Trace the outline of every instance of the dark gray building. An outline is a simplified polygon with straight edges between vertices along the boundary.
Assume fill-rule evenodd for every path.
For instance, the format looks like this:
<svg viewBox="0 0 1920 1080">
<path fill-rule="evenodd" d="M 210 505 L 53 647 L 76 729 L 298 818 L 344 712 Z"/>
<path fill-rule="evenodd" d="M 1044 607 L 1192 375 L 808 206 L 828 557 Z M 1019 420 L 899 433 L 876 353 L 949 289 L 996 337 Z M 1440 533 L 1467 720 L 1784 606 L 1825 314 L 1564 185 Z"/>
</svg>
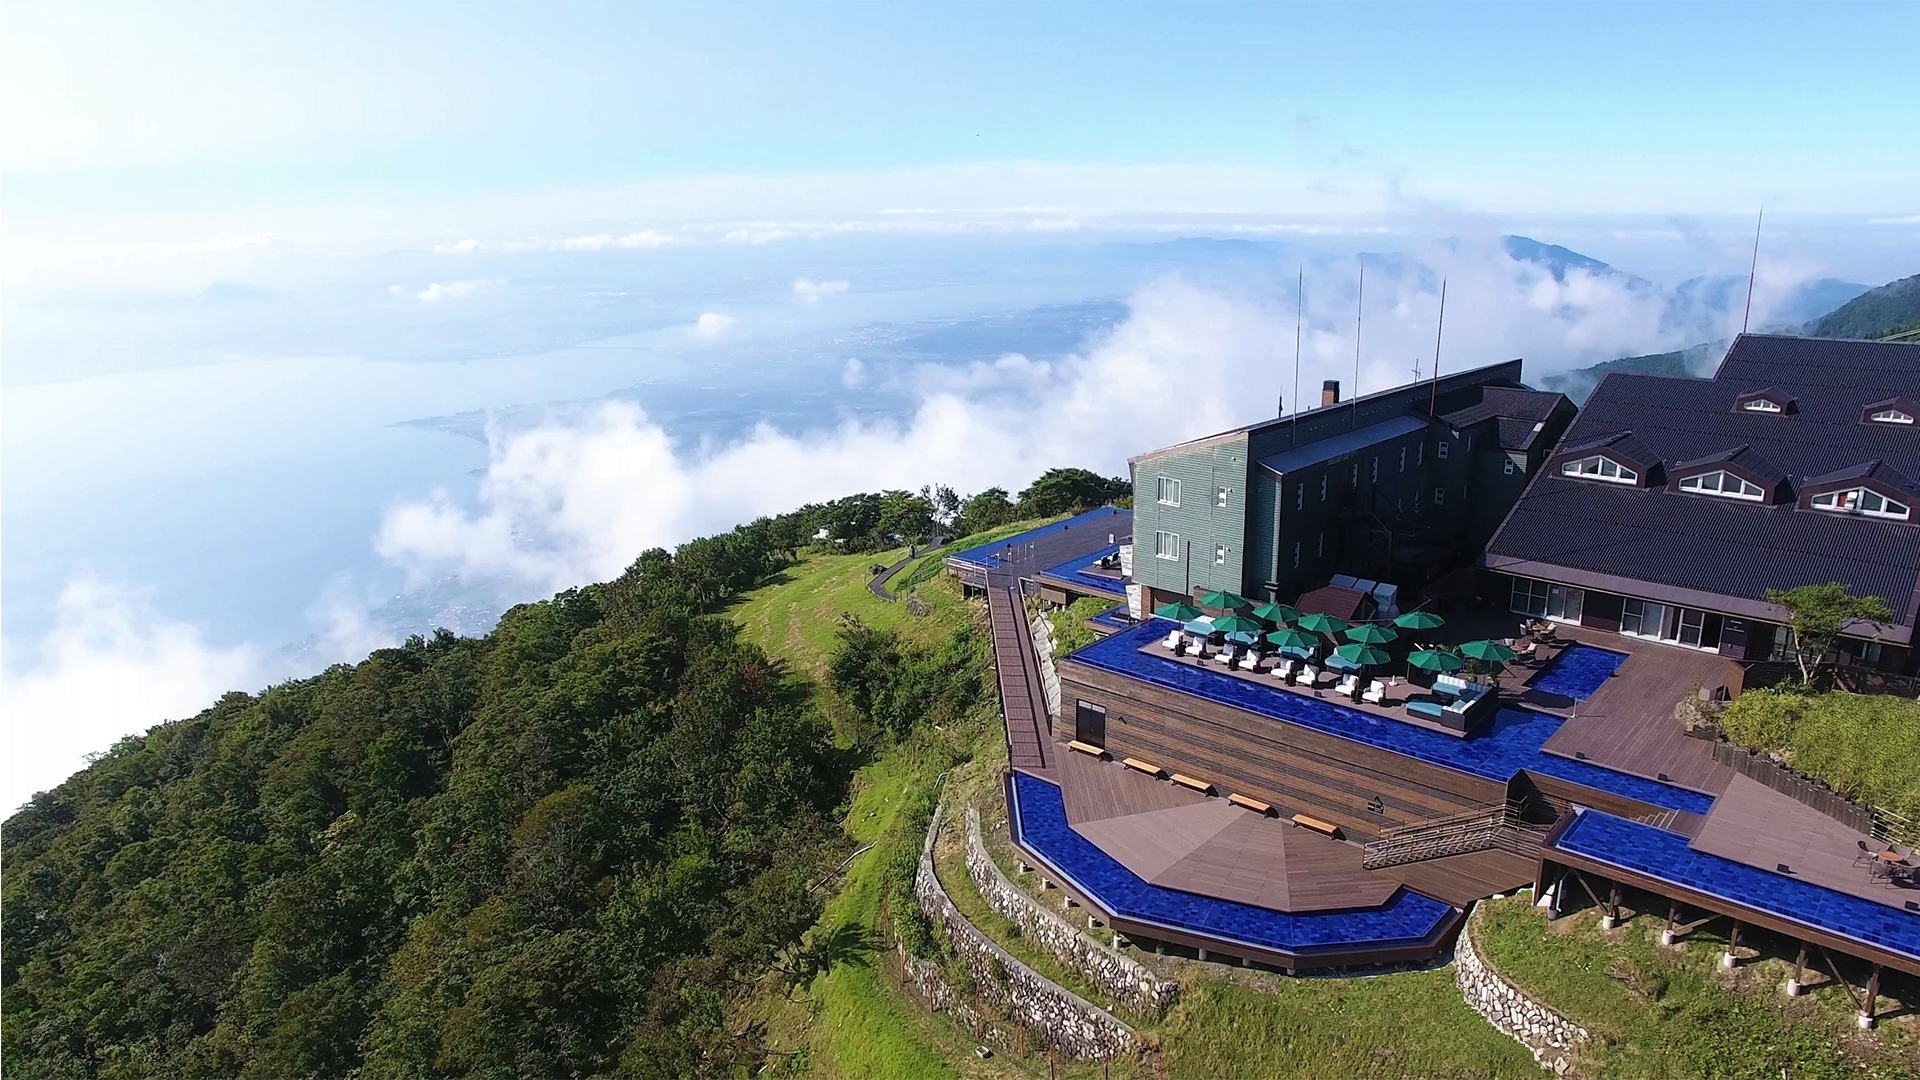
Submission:
<svg viewBox="0 0 1920 1080">
<path fill-rule="evenodd" d="M 1260 600 L 1288 600 L 1339 572 L 1412 586 L 1473 560 L 1572 419 L 1575 409 L 1563 395 L 1523 387 L 1521 361 L 1513 360 L 1340 402 L 1338 382 L 1327 383 L 1320 407 L 1153 451 L 1129 460 L 1135 489 L 1132 581 L 1142 586 L 1144 607 L 1218 588 Z"/>
</svg>

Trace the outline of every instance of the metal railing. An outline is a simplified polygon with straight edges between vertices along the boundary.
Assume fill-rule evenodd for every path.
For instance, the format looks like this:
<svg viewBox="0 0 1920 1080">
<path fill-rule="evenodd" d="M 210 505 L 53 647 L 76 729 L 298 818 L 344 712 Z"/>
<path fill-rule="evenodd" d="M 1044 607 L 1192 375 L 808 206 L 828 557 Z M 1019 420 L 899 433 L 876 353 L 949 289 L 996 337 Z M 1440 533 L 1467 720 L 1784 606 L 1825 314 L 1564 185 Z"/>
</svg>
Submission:
<svg viewBox="0 0 1920 1080">
<path fill-rule="evenodd" d="M 1530 857 L 1538 856 L 1550 826 L 1526 822 L 1522 806 L 1510 802 L 1383 828 L 1378 838 L 1364 845 L 1363 868 L 1376 869 L 1487 850 L 1499 849 Z"/>
</svg>

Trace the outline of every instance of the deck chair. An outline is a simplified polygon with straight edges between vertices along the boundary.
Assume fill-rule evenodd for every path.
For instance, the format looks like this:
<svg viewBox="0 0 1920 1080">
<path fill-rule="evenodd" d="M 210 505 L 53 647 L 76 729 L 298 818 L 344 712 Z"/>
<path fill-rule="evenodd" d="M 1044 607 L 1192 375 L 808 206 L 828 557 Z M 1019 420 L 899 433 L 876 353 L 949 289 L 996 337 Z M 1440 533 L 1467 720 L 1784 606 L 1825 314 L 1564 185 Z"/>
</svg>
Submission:
<svg viewBox="0 0 1920 1080">
<path fill-rule="evenodd" d="M 1386 685 L 1378 679 L 1373 679 L 1361 694 L 1362 700 L 1368 703 L 1378 705 L 1383 704 L 1386 689 Z"/>
<path fill-rule="evenodd" d="M 1283 681 L 1290 679 L 1293 674 L 1295 661 L 1291 658 L 1284 658 L 1272 669 L 1272 673 L 1278 678 Z"/>
<path fill-rule="evenodd" d="M 1358 686 L 1358 676 L 1354 674 L 1348 674 L 1336 685 L 1336 694 L 1352 698 L 1357 694 Z"/>
<path fill-rule="evenodd" d="M 1179 653 L 1183 635 L 1177 629 L 1169 633 L 1163 644 L 1164 647 L 1177 653 Z"/>
<path fill-rule="evenodd" d="M 1295 685 L 1313 686 L 1317 681 L 1320 671 L 1309 663 L 1303 665 L 1294 677 Z"/>
<path fill-rule="evenodd" d="M 1247 649 L 1241 656 L 1235 665 L 1242 670 L 1249 671 L 1257 671 L 1260 658 L 1259 654 L 1253 650 Z"/>
</svg>

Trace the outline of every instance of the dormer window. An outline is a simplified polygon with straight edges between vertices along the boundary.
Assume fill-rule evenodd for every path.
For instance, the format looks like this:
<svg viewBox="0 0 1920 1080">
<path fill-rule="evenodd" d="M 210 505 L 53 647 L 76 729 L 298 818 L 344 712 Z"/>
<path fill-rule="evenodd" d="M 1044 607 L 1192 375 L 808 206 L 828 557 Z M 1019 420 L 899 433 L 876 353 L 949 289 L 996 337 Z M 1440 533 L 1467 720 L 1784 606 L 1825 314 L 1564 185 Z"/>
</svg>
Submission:
<svg viewBox="0 0 1920 1080">
<path fill-rule="evenodd" d="M 1764 489 L 1727 471 L 1716 471 L 1682 478 L 1678 485 L 1681 491 L 1690 493 L 1707 494 L 1752 501 L 1762 501 L 1765 497 Z"/>
<path fill-rule="evenodd" d="M 1912 426 L 1916 423 L 1916 416 L 1920 416 L 1920 403 L 1904 396 L 1896 396 L 1866 404 L 1862 409 L 1861 422 L 1866 424 Z"/>
<path fill-rule="evenodd" d="M 1795 411 L 1796 399 L 1774 387 L 1769 387 L 1743 393 L 1736 397 L 1734 403 L 1734 411 L 1746 413 L 1755 413 L 1767 415 L 1781 415 Z"/>
<path fill-rule="evenodd" d="M 1629 484 L 1636 484 L 1640 478 L 1638 472 L 1619 464 L 1612 459 L 1600 455 L 1562 462 L 1561 473 L 1566 476 Z"/>
<path fill-rule="evenodd" d="M 1743 402 L 1742 409 L 1747 412 L 1778 413 L 1784 412 L 1782 406 L 1777 402 L 1764 398 L 1757 398 Z"/>
<path fill-rule="evenodd" d="M 1914 423 L 1915 419 L 1912 415 L 1897 408 L 1891 407 L 1869 413 L 1869 422 L 1891 424 L 1910 425 Z"/>
<path fill-rule="evenodd" d="M 1818 510 L 1858 514 L 1898 520 L 1907 520 L 1910 516 L 1910 507 L 1906 504 L 1887 498 L 1865 487 L 1817 494 L 1811 498 L 1809 506 Z"/>
</svg>

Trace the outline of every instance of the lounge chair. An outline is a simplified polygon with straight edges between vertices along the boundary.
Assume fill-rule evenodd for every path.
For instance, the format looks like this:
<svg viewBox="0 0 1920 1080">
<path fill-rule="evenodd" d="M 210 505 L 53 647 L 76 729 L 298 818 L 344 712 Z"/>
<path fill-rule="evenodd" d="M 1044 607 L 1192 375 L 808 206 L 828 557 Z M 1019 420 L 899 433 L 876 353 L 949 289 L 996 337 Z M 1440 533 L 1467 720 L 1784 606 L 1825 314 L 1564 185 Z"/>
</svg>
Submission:
<svg viewBox="0 0 1920 1080">
<path fill-rule="evenodd" d="M 1295 661 L 1291 658 L 1285 658 L 1272 668 L 1272 672 L 1275 676 L 1283 681 L 1289 680 L 1294 672 Z"/>
<path fill-rule="evenodd" d="M 1311 686 L 1315 685 L 1320 673 L 1311 663 L 1303 665 L 1293 678 L 1296 685 Z"/>
<path fill-rule="evenodd" d="M 1853 862 L 1857 865 L 1861 865 L 1870 860 L 1877 860 L 1879 852 L 1864 839 L 1856 841 L 1858 850 Z"/>
<path fill-rule="evenodd" d="M 1247 649 L 1241 656 L 1235 665 L 1244 671 L 1257 671 L 1260 658 L 1259 654 L 1253 650 Z"/>
<path fill-rule="evenodd" d="M 1378 705 L 1383 704 L 1386 689 L 1386 685 L 1378 679 L 1373 679 L 1361 694 L 1361 699 L 1368 703 Z"/>
<path fill-rule="evenodd" d="M 1356 697 L 1359 687 L 1359 677 L 1354 674 L 1348 674 L 1336 685 L 1335 692 L 1350 699 Z"/>
<path fill-rule="evenodd" d="M 1180 650 L 1183 634 L 1177 629 L 1169 633 L 1163 644 L 1165 648 L 1176 652 L 1176 655 Z"/>
</svg>

